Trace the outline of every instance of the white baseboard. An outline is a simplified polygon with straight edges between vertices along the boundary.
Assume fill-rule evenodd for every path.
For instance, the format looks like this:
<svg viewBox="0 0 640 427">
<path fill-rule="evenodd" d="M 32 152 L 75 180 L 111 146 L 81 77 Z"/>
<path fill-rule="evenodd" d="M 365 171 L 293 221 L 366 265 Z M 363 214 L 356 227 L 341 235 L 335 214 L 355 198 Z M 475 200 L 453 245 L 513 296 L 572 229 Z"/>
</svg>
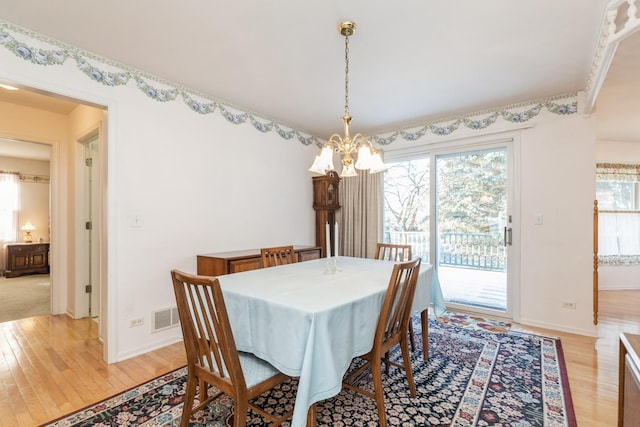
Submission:
<svg viewBox="0 0 640 427">
<path fill-rule="evenodd" d="M 597 331 L 594 326 L 588 329 L 580 328 L 572 328 L 557 324 L 537 321 L 529 319 L 520 318 L 518 323 L 522 325 L 554 330 L 557 331 L 581 335 L 591 337 L 597 337 Z"/>
<path fill-rule="evenodd" d="M 618 290 L 640 290 L 640 284 L 636 285 L 628 284 L 617 285 L 611 284 L 604 285 L 600 284 L 598 286 L 599 291 Z"/>
<path fill-rule="evenodd" d="M 177 337 L 173 336 L 159 341 L 154 342 L 149 345 L 128 350 L 128 351 L 117 354 L 117 362 L 120 362 L 130 358 L 144 354 L 152 351 L 157 350 L 163 347 L 177 343 L 182 341 L 182 336 Z"/>
</svg>

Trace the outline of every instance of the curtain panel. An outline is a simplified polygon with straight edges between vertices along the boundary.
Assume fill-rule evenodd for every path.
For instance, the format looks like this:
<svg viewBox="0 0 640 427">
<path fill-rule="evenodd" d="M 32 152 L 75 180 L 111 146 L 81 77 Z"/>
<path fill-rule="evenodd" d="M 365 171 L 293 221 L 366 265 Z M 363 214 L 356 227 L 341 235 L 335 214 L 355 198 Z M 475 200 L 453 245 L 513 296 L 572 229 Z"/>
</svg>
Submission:
<svg viewBox="0 0 640 427">
<path fill-rule="evenodd" d="M 640 212 L 628 211 L 618 211 L 614 212 L 606 211 L 598 213 L 598 260 L 600 265 L 631 265 L 640 264 Z"/>
<path fill-rule="evenodd" d="M 596 181 L 640 181 L 640 165 L 613 163 L 598 163 L 596 166 Z"/>
<path fill-rule="evenodd" d="M 18 230 L 17 220 L 19 208 L 19 174 L 10 172 L 0 172 L 0 265 L 0 275 L 4 276 L 6 267 L 5 263 L 6 257 L 4 247 L 6 243 L 12 243 L 16 241 Z"/>
<path fill-rule="evenodd" d="M 382 216 L 381 211 L 383 173 L 371 174 L 367 171 L 360 171 L 357 177 L 342 178 L 340 196 L 341 212 L 339 226 L 339 232 L 342 237 L 339 243 L 341 244 L 340 253 L 346 256 L 369 258 L 375 257 L 376 245 L 382 233 Z"/>
</svg>

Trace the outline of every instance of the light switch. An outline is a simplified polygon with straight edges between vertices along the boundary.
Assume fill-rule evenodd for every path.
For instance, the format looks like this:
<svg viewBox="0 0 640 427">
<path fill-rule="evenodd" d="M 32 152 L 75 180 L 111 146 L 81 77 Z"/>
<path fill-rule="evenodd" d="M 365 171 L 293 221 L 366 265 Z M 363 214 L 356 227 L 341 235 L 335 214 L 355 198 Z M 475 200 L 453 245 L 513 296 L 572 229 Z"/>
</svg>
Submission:
<svg viewBox="0 0 640 427">
<path fill-rule="evenodd" d="M 142 227 L 142 219 L 140 215 L 131 215 L 130 218 L 130 226 L 134 228 L 138 228 Z"/>
<path fill-rule="evenodd" d="M 543 214 L 539 213 L 537 213 L 536 215 L 535 213 L 534 224 L 537 225 L 542 225 L 543 223 Z"/>
</svg>

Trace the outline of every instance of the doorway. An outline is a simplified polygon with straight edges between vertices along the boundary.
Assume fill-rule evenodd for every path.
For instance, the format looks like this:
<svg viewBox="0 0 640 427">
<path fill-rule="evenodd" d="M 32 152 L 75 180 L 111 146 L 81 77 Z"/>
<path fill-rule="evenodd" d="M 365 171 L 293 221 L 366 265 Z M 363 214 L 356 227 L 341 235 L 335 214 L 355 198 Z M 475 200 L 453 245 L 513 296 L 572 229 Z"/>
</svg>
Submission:
<svg viewBox="0 0 640 427">
<path fill-rule="evenodd" d="M 467 311 L 486 312 L 511 318 L 510 289 L 508 284 L 509 248 L 512 243 L 512 217 L 509 211 L 508 146 L 503 145 L 440 153 L 434 155 L 434 181 L 435 213 L 434 217 L 436 253 L 436 263 L 444 298 L 448 305 Z"/>
<path fill-rule="evenodd" d="M 0 323 L 33 316 L 46 315 L 51 312 L 51 304 L 50 291 L 52 287 L 50 278 L 48 257 L 50 242 L 49 222 L 50 216 L 50 199 L 51 149 L 49 145 L 19 139 L 0 136 L 0 300 L 4 302 L 0 307 Z"/>
<path fill-rule="evenodd" d="M 105 213 L 100 210 L 107 207 L 102 201 L 106 196 L 106 146 L 107 110 L 104 106 L 41 90 L 33 90 L 23 85 L 16 85 L 21 88 L 6 98 L 0 90 L 0 108 L 7 118 L 16 118 L 6 120 L 0 128 L 0 136 L 11 138 L 22 131 L 12 123 L 33 123 L 33 132 L 39 134 L 35 142 L 51 146 L 51 168 L 50 223 L 48 227 L 51 235 L 50 257 L 51 273 L 51 314 L 67 313 L 75 318 L 89 316 L 89 306 L 85 280 L 78 274 L 77 267 L 88 254 L 79 244 L 77 225 L 81 214 L 88 208 L 81 204 L 88 199 L 78 191 L 78 177 L 83 174 L 77 166 L 78 151 L 84 156 L 84 147 L 77 142 L 90 143 L 91 131 L 97 132 L 99 143 L 95 149 L 99 154 L 98 159 L 93 161 L 99 165 L 95 173 L 100 178 L 92 181 L 94 207 L 93 214 L 101 228 L 94 227 L 91 246 L 100 250 L 92 250 L 91 258 L 101 257 L 97 268 L 92 264 L 92 276 L 99 275 L 99 282 L 91 278 L 91 283 L 100 283 L 101 287 L 93 292 L 91 306 L 92 315 L 100 315 L 99 335 L 104 345 L 103 354 L 105 362 L 114 360 L 113 347 L 108 346 L 107 310 L 106 234 Z M 44 115 L 52 120 L 41 120 Z M 60 131 L 67 128 L 67 133 Z"/>
</svg>

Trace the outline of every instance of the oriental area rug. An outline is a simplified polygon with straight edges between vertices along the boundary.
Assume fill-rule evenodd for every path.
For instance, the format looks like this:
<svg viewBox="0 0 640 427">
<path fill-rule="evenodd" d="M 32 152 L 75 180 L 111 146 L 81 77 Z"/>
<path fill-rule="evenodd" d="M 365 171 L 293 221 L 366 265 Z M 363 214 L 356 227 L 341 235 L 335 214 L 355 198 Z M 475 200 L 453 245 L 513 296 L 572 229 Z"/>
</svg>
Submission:
<svg viewBox="0 0 640 427">
<path fill-rule="evenodd" d="M 504 332 L 458 326 L 456 322 L 429 320 L 429 361 L 424 363 L 421 347 L 412 353 L 412 364 L 416 385 L 417 399 L 410 398 L 405 373 L 392 367 L 388 375 L 383 375 L 387 419 L 389 426 L 544 426 L 549 427 L 562 426 L 575 427 L 576 423 L 560 340 L 503 328 Z M 186 380 L 186 368 L 182 368 L 46 425 L 51 426 L 179 426 Z M 344 389 L 338 395 L 317 404 L 317 426 L 378 426 L 375 401 Z M 190 421 L 190 426 L 233 426 L 233 400 L 223 395 L 204 411 L 195 414 Z M 293 380 L 258 398 L 258 405 L 277 412 L 294 402 L 297 382 Z M 263 426 L 267 423 L 257 414 L 248 412 L 247 426 Z M 419 317 L 415 317 L 416 347 L 421 343 Z M 401 358 L 397 349 L 393 357 Z M 365 374 L 361 381 L 369 381 Z"/>
</svg>

